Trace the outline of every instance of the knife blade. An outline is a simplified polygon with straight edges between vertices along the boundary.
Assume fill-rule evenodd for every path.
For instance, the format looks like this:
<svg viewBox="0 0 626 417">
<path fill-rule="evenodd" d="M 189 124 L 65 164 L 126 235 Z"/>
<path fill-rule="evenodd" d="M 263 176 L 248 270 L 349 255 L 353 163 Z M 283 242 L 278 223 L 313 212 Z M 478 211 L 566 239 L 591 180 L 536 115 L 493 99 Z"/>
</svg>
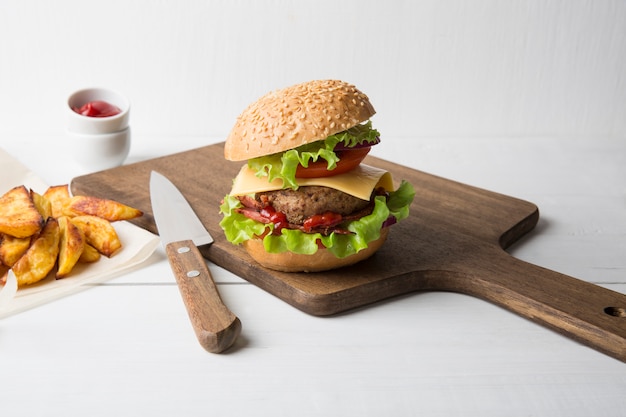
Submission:
<svg viewBox="0 0 626 417">
<path fill-rule="evenodd" d="M 223 303 L 209 270 L 197 246 L 211 244 L 213 239 L 200 220 L 184 196 L 170 180 L 156 171 L 152 171 L 150 178 L 150 197 L 155 223 L 191 322 L 198 340 L 203 348 L 212 353 L 220 353 L 232 346 L 241 331 L 241 322 Z"/>
</svg>

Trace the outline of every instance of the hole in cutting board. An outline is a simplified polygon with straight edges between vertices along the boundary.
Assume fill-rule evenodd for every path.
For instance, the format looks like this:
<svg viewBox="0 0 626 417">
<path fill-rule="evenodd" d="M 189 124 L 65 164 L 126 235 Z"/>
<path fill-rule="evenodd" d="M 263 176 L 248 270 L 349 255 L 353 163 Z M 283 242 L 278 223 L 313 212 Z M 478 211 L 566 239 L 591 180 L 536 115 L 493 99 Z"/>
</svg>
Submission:
<svg viewBox="0 0 626 417">
<path fill-rule="evenodd" d="M 622 317 L 626 318 L 626 308 L 616 307 L 606 307 L 604 310 L 606 314 L 611 315 L 617 317 Z"/>
</svg>

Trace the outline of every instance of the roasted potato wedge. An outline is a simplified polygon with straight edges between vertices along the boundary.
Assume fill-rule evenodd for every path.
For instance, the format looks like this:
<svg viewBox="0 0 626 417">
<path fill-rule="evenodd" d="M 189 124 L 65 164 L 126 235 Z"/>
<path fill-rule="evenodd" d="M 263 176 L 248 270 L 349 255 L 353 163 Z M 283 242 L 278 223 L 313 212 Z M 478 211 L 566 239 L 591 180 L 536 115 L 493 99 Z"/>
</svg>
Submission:
<svg viewBox="0 0 626 417">
<path fill-rule="evenodd" d="M 35 283 L 44 279 L 53 268 L 56 262 L 59 250 L 59 228 L 57 220 L 51 217 L 47 221 L 41 232 L 23 256 L 13 265 L 12 269 L 17 279 L 18 287 Z"/>
<path fill-rule="evenodd" d="M 52 217 L 58 218 L 64 214 L 64 207 L 68 204 L 70 197 L 69 188 L 67 184 L 63 185 L 52 186 L 47 189 L 43 195 L 50 203 L 52 212 Z"/>
<path fill-rule="evenodd" d="M 102 254 L 108 257 L 112 256 L 115 252 L 119 250 L 122 246 L 116 231 L 109 221 L 96 216 L 86 215 L 71 218 L 71 221 L 79 228 L 83 231 L 87 242 L 98 250 Z"/>
<path fill-rule="evenodd" d="M 53 217 L 51 204 L 49 200 L 40 194 L 36 192 L 31 189 L 30 192 L 31 199 L 32 199 L 35 206 L 44 219 L 51 217 Z"/>
<path fill-rule="evenodd" d="M 105 199 L 89 196 L 73 196 L 69 201 L 65 208 L 64 214 L 70 216 L 93 215 L 107 220 L 111 222 L 132 219 L 143 215 L 142 211 L 113 200 Z"/>
<path fill-rule="evenodd" d="M 27 189 L 23 186 L 18 186 L 10 190 L 0 197 L 0 233 L 8 234 L 15 237 L 22 238 L 31 236 L 41 230 L 45 220 L 38 211 L 33 202 Z"/>
<path fill-rule="evenodd" d="M 75 265 L 78 261 L 84 249 L 86 242 L 85 236 L 81 229 L 71 222 L 68 216 L 60 216 L 58 220 L 60 236 L 58 260 L 58 265 L 56 274 L 56 278 L 63 278 L 69 275 Z"/>
<path fill-rule="evenodd" d="M 15 187 L 0 197 L 0 285 L 6 280 L 7 272 L 12 269 L 18 281 L 18 286 L 33 284 L 46 278 L 57 264 L 56 278 L 65 278 L 71 273 L 77 262 L 89 263 L 98 261 L 102 255 L 110 257 L 123 247 L 111 221 L 128 220 L 144 215 L 140 210 L 112 200 L 86 196 L 71 196 L 68 184 L 49 187 L 42 195 L 23 186 Z"/>
<path fill-rule="evenodd" d="M 84 263 L 92 263 L 97 261 L 100 259 L 101 255 L 96 248 L 87 243 L 86 243 L 79 259 L 79 262 Z"/>
<path fill-rule="evenodd" d="M 0 234 L 0 263 L 9 267 L 13 266 L 28 249 L 31 242 L 31 237 L 19 238 L 4 234 Z"/>
<path fill-rule="evenodd" d="M 1 264 L 0 262 L 0 285 L 5 285 L 6 283 L 9 267 Z"/>
</svg>

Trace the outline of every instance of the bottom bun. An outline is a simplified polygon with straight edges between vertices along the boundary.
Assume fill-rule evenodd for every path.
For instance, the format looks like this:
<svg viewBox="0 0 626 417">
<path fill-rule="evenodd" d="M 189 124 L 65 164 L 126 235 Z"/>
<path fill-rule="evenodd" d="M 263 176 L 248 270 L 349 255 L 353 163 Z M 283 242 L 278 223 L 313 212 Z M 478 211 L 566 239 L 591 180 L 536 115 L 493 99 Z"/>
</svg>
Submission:
<svg viewBox="0 0 626 417">
<path fill-rule="evenodd" d="M 285 272 L 316 272 L 329 270 L 351 265 L 366 259 L 373 255 L 385 242 L 388 234 L 388 228 L 382 228 L 379 239 L 369 243 L 367 248 L 362 250 L 357 253 L 344 258 L 338 258 L 326 249 L 319 249 L 315 254 L 309 255 L 289 252 L 277 253 L 269 253 L 265 251 L 262 240 L 258 239 L 254 239 L 243 242 L 243 246 L 254 260 L 264 267 L 275 270 Z"/>
</svg>

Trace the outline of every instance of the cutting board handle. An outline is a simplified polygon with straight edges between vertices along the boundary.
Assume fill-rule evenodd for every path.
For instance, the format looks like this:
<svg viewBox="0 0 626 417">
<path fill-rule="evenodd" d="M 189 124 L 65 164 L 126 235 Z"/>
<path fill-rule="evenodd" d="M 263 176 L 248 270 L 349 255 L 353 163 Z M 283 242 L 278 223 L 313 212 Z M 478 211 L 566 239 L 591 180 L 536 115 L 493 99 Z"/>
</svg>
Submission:
<svg viewBox="0 0 626 417">
<path fill-rule="evenodd" d="M 465 281 L 462 292 L 485 299 L 620 360 L 626 363 L 626 295 L 556 272 L 517 259 L 498 248 L 493 255 L 498 260 L 487 265 L 476 264 L 472 265 L 472 270 L 460 275 L 465 275 Z"/>
</svg>

